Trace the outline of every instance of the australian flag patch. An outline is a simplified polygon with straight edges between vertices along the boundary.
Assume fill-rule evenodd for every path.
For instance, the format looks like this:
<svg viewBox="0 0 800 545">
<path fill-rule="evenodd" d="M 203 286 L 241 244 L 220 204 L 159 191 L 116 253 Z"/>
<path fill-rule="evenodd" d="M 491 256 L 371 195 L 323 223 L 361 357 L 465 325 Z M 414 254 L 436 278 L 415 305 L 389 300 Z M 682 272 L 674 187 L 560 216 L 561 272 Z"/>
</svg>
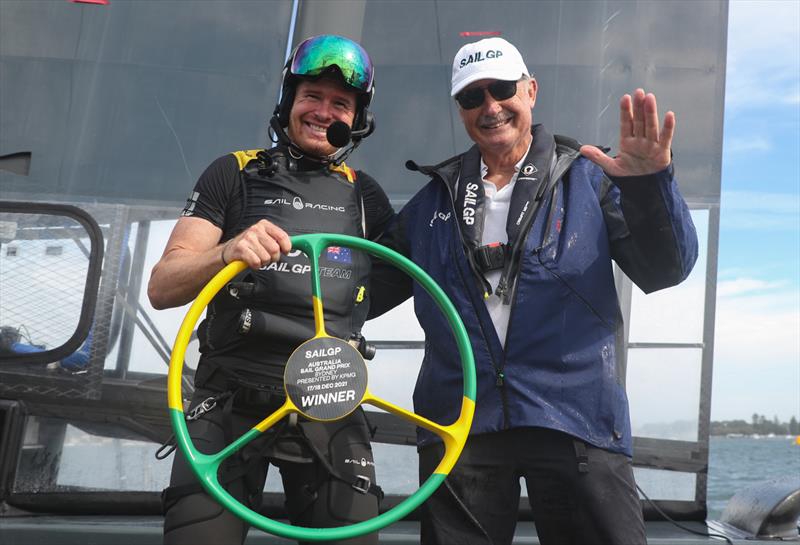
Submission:
<svg viewBox="0 0 800 545">
<path fill-rule="evenodd" d="M 352 263 L 352 256 L 351 249 L 346 247 L 332 246 L 327 248 L 326 253 L 326 257 L 328 261 L 333 261 L 333 262 L 349 264 Z"/>
</svg>

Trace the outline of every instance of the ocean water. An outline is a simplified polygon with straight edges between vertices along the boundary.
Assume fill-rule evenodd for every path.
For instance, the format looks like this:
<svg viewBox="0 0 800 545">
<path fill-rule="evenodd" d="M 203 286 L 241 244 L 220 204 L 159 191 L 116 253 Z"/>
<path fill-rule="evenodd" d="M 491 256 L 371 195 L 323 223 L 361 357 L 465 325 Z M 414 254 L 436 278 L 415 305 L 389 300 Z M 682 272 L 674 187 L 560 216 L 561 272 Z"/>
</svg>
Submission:
<svg viewBox="0 0 800 545">
<path fill-rule="evenodd" d="M 710 438 L 709 455 L 709 469 L 707 485 L 707 497 L 708 519 L 719 520 L 730 498 L 747 487 L 775 479 L 800 478 L 800 445 L 795 443 L 795 437 L 750 437 L 732 438 L 715 436 Z M 381 484 L 392 492 L 411 493 L 417 489 L 416 454 L 413 449 L 389 445 L 375 445 L 375 455 Z M 684 474 L 637 469 L 637 476 L 645 490 L 649 489 L 648 484 L 656 484 L 658 488 L 676 493 L 675 499 L 690 499 L 694 497 L 694 480 L 687 480 Z M 387 475 L 385 467 L 393 467 L 398 469 Z M 673 486 L 668 483 L 671 474 Z"/>
<path fill-rule="evenodd" d="M 99 437 L 68 425 L 56 479 L 57 484 L 75 486 L 98 490 L 144 490 L 159 491 L 167 485 L 172 459 L 157 462 L 153 456 L 157 446 L 147 442 Z M 800 447 L 793 438 L 781 437 L 743 438 L 711 437 L 710 442 L 709 472 L 707 494 L 709 519 L 719 519 L 728 501 L 737 491 L 768 480 L 800 477 Z M 409 494 L 417 490 L 417 456 L 414 448 L 394 445 L 376 444 L 374 450 L 379 483 L 389 493 Z M 694 494 L 693 481 L 681 484 L 686 475 L 663 472 L 654 481 L 646 471 L 636 474 L 645 491 L 655 484 L 662 490 L 677 490 L 677 495 L 666 496 L 675 499 L 691 499 Z M 20 471 L 14 489 L 19 492 L 35 492 L 48 490 L 54 482 L 42 472 L 43 463 L 29 463 L 27 471 Z M 271 469 L 268 474 L 266 490 L 281 491 L 281 485 L 278 471 Z"/>
<path fill-rule="evenodd" d="M 729 499 L 739 490 L 764 481 L 776 479 L 800 478 L 800 445 L 796 444 L 794 437 L 764 437 L 758 438 L 746 437 L 736 438 L 715 436 L 710 438 L 709 469 L 707 495 L 707 503 L 710 519 L 719 519 Z"/>
</svg>

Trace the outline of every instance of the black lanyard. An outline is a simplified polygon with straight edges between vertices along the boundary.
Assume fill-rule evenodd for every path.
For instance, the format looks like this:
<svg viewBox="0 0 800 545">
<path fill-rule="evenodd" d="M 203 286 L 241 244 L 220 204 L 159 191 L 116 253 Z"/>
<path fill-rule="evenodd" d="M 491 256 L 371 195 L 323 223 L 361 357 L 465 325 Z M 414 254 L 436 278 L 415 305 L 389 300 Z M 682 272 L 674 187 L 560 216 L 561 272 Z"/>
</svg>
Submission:
<svg viewBox="0 0 800 545">
<path fill-rule="evenodd" d="M 508 243 L 502 250 L 505 257 L 504 271 L 509 270 L 510 260 L 518 260 L 518 248 L 524 239 L 543 197 L 544 190 L 548 185 L 552 164 L 555 157 L 555 139 L 542 125 L 534 125 L 532 129 L 533 139 L 530 149 L 522 164 L 512 193 L 506 225 Z M 485 218 L 485 193 L 480 170 L 480 152 L 477 146 L 473 146 L 463 157 L 456 198 L 455 207 L 467 250 L 473 257 L 485 253 L 486 246 L 482 246 L 482 236 Z"/>
<path fill-rule="evenodd" d="M 555 149 L 555 140 L 542 125 L 534 125 L 533 130 L 533 142 L 520 170 L 512 193 L 506 227 L 509 246 L 513 246 L 519 237 L 521 228 L 528 223 L 527 218 L 537 209 L 536 202 L 541 199 L 541 189 L 545 187 L 549 176 Z M 485 218 L 485 193 L 480 170 L 480 152 L 477 146 L 473 146 L 464 155 L 459 179 L 455 207 L 466 245 L 471 250 L 481 246 L 483 229 Z"/>
</svg>

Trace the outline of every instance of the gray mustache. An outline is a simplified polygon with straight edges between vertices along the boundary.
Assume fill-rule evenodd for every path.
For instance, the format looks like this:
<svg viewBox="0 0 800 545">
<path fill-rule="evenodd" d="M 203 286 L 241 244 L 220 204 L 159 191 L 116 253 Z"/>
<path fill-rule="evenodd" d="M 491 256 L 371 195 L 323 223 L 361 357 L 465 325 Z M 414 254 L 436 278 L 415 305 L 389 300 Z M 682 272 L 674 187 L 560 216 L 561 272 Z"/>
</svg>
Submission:
<svg viewBox="0 0 800 545">
<path fill-rule="evenodd" d="M 507 114 L 502 114 L 495 116 L 481 116 L 479 121 L 480 125 L 490 125 L 500 123 L 507 121 L 513 117 L 513 115 Z"/>
</svg>

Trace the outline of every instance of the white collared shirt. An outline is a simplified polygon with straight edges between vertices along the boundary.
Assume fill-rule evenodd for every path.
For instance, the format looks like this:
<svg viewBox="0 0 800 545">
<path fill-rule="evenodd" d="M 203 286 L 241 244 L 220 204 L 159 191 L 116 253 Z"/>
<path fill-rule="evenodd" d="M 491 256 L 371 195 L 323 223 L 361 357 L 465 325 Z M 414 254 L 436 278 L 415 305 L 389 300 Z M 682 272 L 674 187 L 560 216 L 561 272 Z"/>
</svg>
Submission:
<svg viewBox="0 0 800 545">
<path fill-rule="evenodd" d="M 486 179 L 488 168 L 481 157 L 480 171 L 485 193 L 484 206 L 484 223 L 481 244 L 485 245 L 495 242 L 508 243 L 508 236 L 506 230 L 506 225 L 512 194 L 522 165 L 530 150 L 530 145 L 515 167 L 515 172 L 507 185 L 498 190 L 494 183 Z M 501 343 L 504 347 L 507 331 L 511 305 L 502 305 L 502 299 L 494 293 L 501 277 L 502 269 L 488 272 L 485 276 L 491 287 L 491 294 L 485 301 L 490 315 Z"/>
</svg>

